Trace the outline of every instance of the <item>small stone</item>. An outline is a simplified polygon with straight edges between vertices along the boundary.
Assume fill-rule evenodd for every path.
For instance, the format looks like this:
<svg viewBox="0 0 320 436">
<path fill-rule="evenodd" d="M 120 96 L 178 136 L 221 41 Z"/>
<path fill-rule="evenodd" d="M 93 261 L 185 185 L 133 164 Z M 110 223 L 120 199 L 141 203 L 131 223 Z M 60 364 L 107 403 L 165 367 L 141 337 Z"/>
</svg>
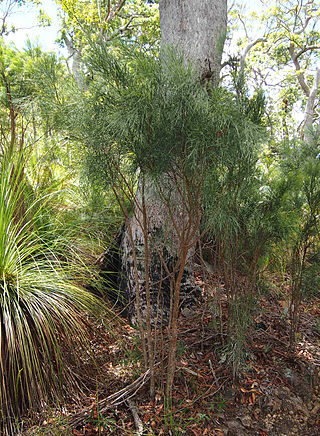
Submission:
<svg viewBox="0 0 320 436">
<path fill-rule="evenodd" d="M 239 421 L 235 420 L 229 420 L 231 421 L 227 421 L 228 428 L 237 432 L 235 433 L 240 436 L 241 435 L 243 434 L 243 427 L 241 423 Z"/>
<path fill-rule="evenodd" d="M 250 427 L 252 423 L 252 420 L 250 416 L 248 415 L 244 416 L 240 418 L 242 424 L 246 427 Z"/>
</svg>

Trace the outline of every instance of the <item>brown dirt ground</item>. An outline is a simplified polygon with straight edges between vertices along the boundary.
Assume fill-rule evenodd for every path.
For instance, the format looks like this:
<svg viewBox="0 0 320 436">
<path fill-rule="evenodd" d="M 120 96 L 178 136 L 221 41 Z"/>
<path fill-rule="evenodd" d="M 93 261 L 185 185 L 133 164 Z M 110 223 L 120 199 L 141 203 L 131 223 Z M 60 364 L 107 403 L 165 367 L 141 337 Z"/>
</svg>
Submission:
<svg viewBox="0 0 320 436">
<path fill-rule="evenodd" d="M 320 434 L 320 299 L 313 298 L 302 304 L 297 346 L 294 353 L 289 352 L 289 334 L 290 324 L 286 311 L 289 288 L 285 281 L 273 280 L 274 286 L 258 298 L 252 312 L 255 322 L 248 328 L 241 349 L 245 361 L 233 377 L 232 365 L 229 360 L 232 353 L 223 346 L 219 330 L 219 317 L 216 312 L 216 296 L 220 295 L 223 324 L 225 320 L 226 300 L 223 287 L 217 277 L 211 276 L 206 301 L 197 307 L 183 310 L 180 316 L 179 339 L 177 355 L 178 359 L 173 402 L 171 415 L 165 414 L 162 394 L 164 386 L 158 386 L 155 401 L 151 403 L 148 398 L 148 389 L 146 385 L 135 395 L 134 400 L 145 430 L 143 435 L 160 435 L 221 436 L 225 435 L 244 436 L 250 435 L 271 436 L 315 436 Z M 137 331 L 122 321 L 117 324 L 112 323 L 112 331 L 108 332 L 104 324 L 93 326 L 91 343 L 96 364 L 89 358 L 81 362 L 81 379 L 86 388 L 80 399 L 70 396 L 66 405 L 56 409 L 47 409 L 26 418 L 24 435 L 92 435 L 136 435 L 135 423 L 129 407 L 125 404 L 115 407 L 102 416 L 97 408 L 97 402 L 129 383 L 142 372 L 141 356 Z M 84 407 L 88 407 L 90 411 L 76 428 L 71 428 L 66 421 Z M 160 376 L 165 369 L 164 364 L 158 368 Z M 168 422 L 172 424 L 173 431 L 166 430 Z"/>
</svg>

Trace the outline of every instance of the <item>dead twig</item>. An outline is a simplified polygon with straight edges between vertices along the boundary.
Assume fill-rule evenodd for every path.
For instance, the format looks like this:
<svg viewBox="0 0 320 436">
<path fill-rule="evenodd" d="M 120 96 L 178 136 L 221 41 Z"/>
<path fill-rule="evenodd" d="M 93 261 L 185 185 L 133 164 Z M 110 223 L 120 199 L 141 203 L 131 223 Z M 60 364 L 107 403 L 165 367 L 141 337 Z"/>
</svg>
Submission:
<svg viewBox="0 0 320 436">
<path fill-rule="evenodd" d="M 211 360 L 209 358 L 209 363 L 211 371 L 213 375 L 213 377 L 217 387 L 219 388 L 219 383 L 214 370 L 212 364 Z"/>
<path fill-rule="evenodd" d="M 133 400 L 130 399 L 126 401 L 126 402 L 133 416 L 136 428 L 136 435 L 138 436 L 142 436 L 144 429 L 143 424 L 139 416 L 138 409 L 136 405 L 133 401 Z"/>
<path fill-rule="evenodd" d="M 150 377 L 150 371 L 149 369 L 142 374 L 133 382 L 127 386 L 120 390 L 110 395 L 106 398 L 100 401 L 97 405 L 98 410 L 103 414 L 104 412 L 121 404 L 129 400 L 136 395 L 136 394 L 148 381 Z M 90 406 L 83 409 L 76 414 L 71 418 L 69 422 L 71 426 L 78 426 L 85 418 L 91 411 L 91 406 Z M 156 365 L 154 366 L 159 366 L 159 363 Z"/>
<path fill-rule="evenodd" d="M 215 390 L 212 392 L 210 392 L 216 383 L 216 381 L 214 381 L 206 391 L 202 394 L 196 398 L 190 403 L 189 402 L 187 406 L 184 406 L 178 409 L 175 413 L 178 413 L 190 407 L 196 403 L 200 400 L 205 398 L 207 397 L 211 397 L 217 394 L 230 379 L 229 377 L 226 377 L 222 384 Z"/>
</svg>

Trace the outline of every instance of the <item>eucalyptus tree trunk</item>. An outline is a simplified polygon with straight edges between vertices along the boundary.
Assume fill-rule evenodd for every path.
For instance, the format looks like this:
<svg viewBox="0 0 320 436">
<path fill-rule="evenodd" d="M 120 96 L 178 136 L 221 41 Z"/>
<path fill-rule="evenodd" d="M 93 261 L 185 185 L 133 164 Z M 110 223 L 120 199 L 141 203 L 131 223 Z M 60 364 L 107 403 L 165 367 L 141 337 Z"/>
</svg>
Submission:
<svg viewBox="0 0 320 436">
<path fill-rule="evenodd" d="M 155 187 L 147 177 L 140 184 L 134 203 L 133 217 L 127 219 L 121 245 L 121 259 L 122 269 L 120 288 L 126 292 L 130 303 L 129 308 L 130 319 L 133 323 L 146 322 L 147 328 L 156 320 L 170 323 L 174 305 L 177 312 L 180 300 L 185 300 L 194 290 L 193 262 L 197 229 L 200 218 L 198 205 L 192 204 L 191 197 L 182 198 L 182 191 L 173 179 L 170 183 L 170 175 L 166 174 L 161 181 L 160 186 Z M 169 45 L 177 48 L 187 60 L 194 62 L 203 80 L 213 80 L 215 85 L 218 85 L 223 46 L 226 32 L 227 18 L 227 0 L 159 0 L 160 14 L 161 40 L 162 49 Z"/>
<path fill-rule="evenodd" d="M 215 84 L 218 84 L 221 65 L 221 58 L 226 34 L 227 20 L 227 0 L 159 0 L 160 13 L 161 45 L 163 47 L 170 45 L 175 47 L 182 52 L 186 59 L 196 62 L 200 75 L 204 78 L 212 78 Z"/>
</svg>

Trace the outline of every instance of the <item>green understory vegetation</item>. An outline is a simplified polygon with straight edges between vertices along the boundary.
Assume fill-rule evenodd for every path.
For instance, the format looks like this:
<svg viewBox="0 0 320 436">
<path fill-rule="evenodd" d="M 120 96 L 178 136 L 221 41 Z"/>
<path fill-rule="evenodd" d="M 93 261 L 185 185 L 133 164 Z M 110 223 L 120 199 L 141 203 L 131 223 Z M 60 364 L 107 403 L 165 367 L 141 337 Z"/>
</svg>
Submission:
<svg viewBox="0 0 320 436">
<path fill-rule="evenodd" d="M 201 221 L 199 225 L 204 261 L 214 264 L 223 279 L 228 305 L 227 322 L 217 326 L 235 377 L 242 364 L 246 330 L 253 321 L 253 307 L 270 273 L 289 277 L 290 285 L 288 311 L 291 323 L 290 342 L 293 351 L 299 329 L 299 311 L 301 303 L 319 295 L 320 250 L 319 229 L 320 203 L 320 129 L 311 126 L 302 134 L 281 135 L 282 125 L 271 126 L 267 114 L 268 98 L 260 88 L 252 93 L 243 73 L 234 68 L 228 86 L 216 88 L 199 80 L 191 64 L 185 63 L 179 54 L 171 49 L 160 57 L 146 45 L 135 46 L 117 41 L 109 48 L 97 38 L 87 46 L 83 59 L 85 73 L 78 84 L 61 59 L 29 43 L 23 52 L 0 42 L 0 315 L 0 417 L 3 434 L 14 434 L 21 417 L 30 409 L 39 410 L 46 404 L 62 402 L 71 391 L 81 390 L 75 370 L 79 354 L 90 351 L 88 316 L 102 318 L 106 325 L 115 312 L 107 298 L 118 292 L 106 271 L 101 275 L 101 260 L 112 244 L 123 222 L 122 212 L 116 197 L 120 184 L 128 217 L 133 215 L 133 199 L 141 176 L 146 177 L 160 190 L 164 178 L 176 174 L 183 179 L 181 190 L 198 198 L 191 208 L 200 208 Z"/>
</svg>

